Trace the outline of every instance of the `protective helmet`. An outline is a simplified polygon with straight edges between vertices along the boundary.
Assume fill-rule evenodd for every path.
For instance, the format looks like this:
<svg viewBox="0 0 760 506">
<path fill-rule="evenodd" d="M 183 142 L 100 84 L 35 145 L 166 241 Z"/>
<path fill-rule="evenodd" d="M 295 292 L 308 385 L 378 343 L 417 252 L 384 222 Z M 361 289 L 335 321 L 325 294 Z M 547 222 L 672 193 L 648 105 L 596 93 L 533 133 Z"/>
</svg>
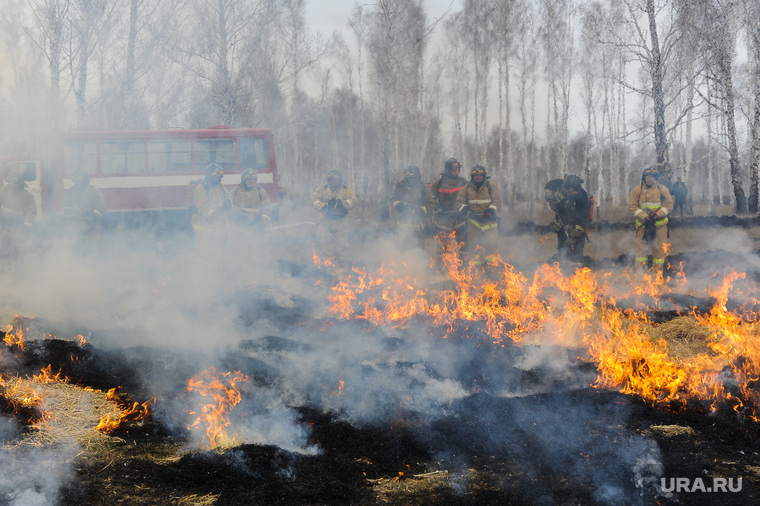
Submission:
<svg viewBox="0 0 760 506">
<path fill-rule="evenodd" d="M 88 184 L 90 180 L 87 172 L 83 170 L 78 170 L 72 174 L 72 179 L 74 183 L 76 183 L 80 182 L 83 184 Z"/>
<path fill-rule="evenodd" d="M 445 163 L 444 165 L 446 173 L 450 172 L 450 170 L 454 167 L 461 168 L 461 164 L 457 159 L 453 158 L 449 158 Z"/>
<path fill-rule="evenodd" d="M 246 168 L 241 174 L 241 183 L 244 183 L 251 180 L 255 183 L 257 182 L 257 172 L 251 168 Z"/>
<path fill-rule="evenodd" d="M 563 184 L 563 188 L 577 189 L 581 189 L 581 185 L 585 181 L 578 176 L 570 174 L 564 176 Z"/>
<path fill-rule="evenodd" d="M 338 178 L 339 182 L 342 183 L 343 181 L 342 174 L 340 170 L 336 169 L 333 169 L 329 171 L 328 170 L 327 177 L 329 183 L 329 179 L 334 178 Z"/>
<path fill-rule="evenodd" d="M 223 176 L 224 172 L 223 168 L 219 165 L 215 163 L 211 163 L 206 167 L 205 171 L 206 177 L 212 177 Z"/>
<path fill-rule="evenodd" d="M 411 165 L 404 171 L 404 174 L 403 174 L 405 178 L 421 178 L 421 175 L 419 167 Z"/>
<path fill-rule="evenodd" d="M 644 182 L 645 177 L 648 175 L 653 175 L 656 182 L 659 178 L 659 172 L 655 166 L 649 166 L 643 170 L 642 177 L 642 182 Z"/>
<path fill-rule="evenodd" d="M 487 172 L 485 168 L 481 165 L 475 165 L 471 170 L 471 178 L 473 178 L 478 175 L 483 175 L 481 176 L 487 177 Z"/>
</svg>

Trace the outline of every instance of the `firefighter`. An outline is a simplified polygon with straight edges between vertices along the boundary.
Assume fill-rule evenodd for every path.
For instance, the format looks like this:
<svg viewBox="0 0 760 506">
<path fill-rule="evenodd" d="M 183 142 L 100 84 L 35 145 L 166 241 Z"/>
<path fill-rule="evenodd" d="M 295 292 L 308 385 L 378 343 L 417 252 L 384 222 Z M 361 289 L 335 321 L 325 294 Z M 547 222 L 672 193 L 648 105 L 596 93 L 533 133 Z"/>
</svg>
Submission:
<svg viewBox="0 0 760 506">
<path fill-rule="evenodd" d="M 396 184 L 390 200 L 392 213 L 395 219 L 397 232 L 403 248 L 406 249 L 420 245 L 423 239 L 430 213 L 432 212 L 434 205 L 433 193 L 429 185 L 422 182 L 420 170 L 417 166 L 410 165 L 404 172 L 403 179 Z"/>
<path fill-rule="evenodd" d="M 31 235 L 37 214 L 36 206 L 33 195 L 27 190 L 27 180 L 24 175 L 16 174 L 10 174 L 5 178 L 5 183 L 0 190 L 0 257 L 11 260 L 18 258 L 19 253 L 29 248 L 31 243 Z"/>
<path fill-rule="evenodd" d="M 442 232 L 447 235 L 455 231 L 455 239 L 459 242 L 464 242 L 465 221 L 461 219 L 456 204 L 457 196 L 468 182 L 460 176 L 461 164 L 454 158 L 449 158 L 444 165 L 444 171 L 439 179 L 432 184 L 432 190 L 435 201 L 434 213 L 432 219 L 433 224 L 437 232 Z"/>
<path fill-rule="evenodd" d="M 460 192 L 457 197 L 457 204 L 460 214 L 467 219 L 467 237 L 465 250 L 471 257 L 470 264 L 481 265 L 490 260 L 498 245 L 498 218 L 497 213 L 502 204 L 499 187 L 489 181 L 486 169 L 481 165 L 477 165 L 472 168 L 470 180 Z M 476 257 L 472 256 L 479 249 L 483 251 Z"/>
<path fill-rule="evenodd" d="M 662 270 L 665 262 L 665 245 L 668 235 L 668 215 L 673 208 L 674 201 L 667 187 L 659 184 L 659 173 L 655 167 L 650 166 L 643 170 L 641 184 L 633 188 L 629 198 L 629 209 L 635 218 L 636 234 L 636 253 L 635 260 L 638 265 L 646 267 L 650 250 L 653 258 L 652 264 L 655 269 Z"/>
<path fill-rule="evenodd" d="M 683 181 L 681 177 L 678 177 L 676 183 L 674 183 L 671 192 L 674 198 L 674 216 L 676 210 L 680 210 L 680 217 L 683 218 L 684 214 L 684 209 L 688 192 L 686 185 Z"/>
<path fill-rule="evenodd" d="M 193 205 L 192 226 L 195 237 L 196 246 L 213 250 L 224 244 L 229 235 L 229 218 L 232 202 L 228 191 L 221 183 L 224 173 L 223 168 L 214 162 L 206 167 L 204 180 L 193 189 Z"/>
<path fill-rule="evenodd" d="M 327 183 L 321 185 L 311 194 L 312 207 L 322 215 L 317 227 L 317 242 L 322 254 L 338 258 L 344 255 L 348 247 L 348 211 L 356 205 L 357 200 L 353 189 L 345 184 L 342 177 L 342 173 L 338 170 L 330 170 L 327 175 Z"/>
<path fill-rule="evenodd" d="M 271 221 L 271 217 L 272 207 L 268 193 L 257 184 L 257 174 L 252 168 L 247 168 L 241 174 L 241 183 L 230 191 L 230 196 L 232 203 L 232 214 L 235 222 L 241 225 L 246 226 L 262 225 Z"/>
<path fill-rule="evenodd" d="M 576 175 L 568 174 L 562 179 L 550 181 L 545 187 L 545 197 L 555 214 L 553 225 L 556 231 L 558 240 L 558 257 L 564 257 L 574 261 L 580 261 L 583 256 L 583 252 L 588 235 L 588 229 L 591 223 L 593 201 L 582 187 L 584 181 Z"/>
<path fill-rule="evenodd" d="M 99 248 L 102 226 L 102 218 L 105 213 L 106 206 L 100 191 L 90 184 L 89 175 L 85 170 L 79 170 L 72 175 L 73 186 L 67 192 L 64 198 L 64 216 L 71 226 L 75 240 L 75 249 L 82 254 L 90 254 Z"/>
</svg>

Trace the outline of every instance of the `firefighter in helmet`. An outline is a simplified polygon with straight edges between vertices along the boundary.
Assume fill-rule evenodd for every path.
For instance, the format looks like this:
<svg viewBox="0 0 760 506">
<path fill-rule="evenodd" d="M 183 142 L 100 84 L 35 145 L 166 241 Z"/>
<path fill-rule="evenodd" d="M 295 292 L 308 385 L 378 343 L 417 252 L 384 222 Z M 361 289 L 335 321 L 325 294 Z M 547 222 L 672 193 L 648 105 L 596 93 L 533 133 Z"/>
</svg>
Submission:
<svg viewBox="0 0 760 506">
<path fill-rule="evenodd" d="M 67 192 L 64 198 L 64 216 L 69 222 L 72 227 L 77 242 L 75 247 L 81 254 L 88 254 L 98 249 L 102 228 L 102 218 L 105 213 L 106 207 L 105 202 L 99 190 L 90 184 L 89 175 L 85 170 L 79 170 L 72 175 L 73 186 Z"/>
<path fill-rule="evenodd" d="M 5 179 L 6 184 L 0 189 L 0 257 L 11 260 L 17 258 L 20 252 L 29 248 L 31 244 L 31 232 L 37 216 L 37 211 L 34 198 L 27 188 L 27 179 L 24 174 L 9 174 Z"/>
<path fill-rule="evenodd" d="M 246 226 L 259 225 L 270 222 L 272 209 L 270 198 L 267 192 L 260 187 L 257 183 L 258 177 L 257 172 L 250 168 L 246 168 L 241 174 L 241 183 L 230 191 L 230 195 L 232 202 L 232 214 L 236 223 Z"/>
<path fill-rule="evenodd" d="M 593 206 L 593 201 L 582 187 L 584 181 L 576 175 L 569 174 L 560 180 L 551 180 L 545 187 L 545 197 L 555 214 L 555 218 L 552 224 L 556 231 L 558 239 L 557 255 L 576 261 L 581 260 L 591 221 Z"/>
<path fill-rule="evenodd" d="M 664 266 L 666 252 L 665 247 L 668 235 L 668 215 L 673 208 L 674 201 L 667 187 L 659 184 L 659 174 L 657 168 L 649 166 L 643 171 L 640 185 L 633 188 L 629 197 L 629 209 L 635 218 L 636 232 L 636 247 L 635 260 L 638 265 L 646 266 L 650 249 L 652 254 L 652 264 L 655 269 L 662 270 Z"/>
<path fill-rule="evenodd" d="M 335 168 L 327 173 L 327 183 L 321 185 L 311 194 L 312 207 L 322 215 L 317 227 L 317 241 L 321 254 L 336 257 L 342 257 L 348 248 L 348 211 L 356 205 L 357 200 L 353 189 L 344 183 L 342 173 Z"/>
<path fill-rule="evenodd" d="M 454 158 L 450 158 L 444 162 L 444 171 L 439 179 L 432 184 L 432 190 L 435 201 L 434 213 L 432 220 L 437 232 L 442 232 L 447 235 L 454 231 L 456 240 L 462 242 L 464 238 L 465 223 L 458 211 L 456 204 L 457 196 L 468 182 L 460 175 L 461 163 Z"/>
<path fill-rule="evenodd" d="M 221 182 L 225 173 L 222 167 L 214 162 L 206 167 L 204 180 L 193 189 L 192 226 L 197 246 L 203 247 L 207 246 L 218 247 L 226 241 L 229 229 L 229 220 L 232 201 L 226 188 Z"/>
<path fill-rule="evenodd" d="M 470 180 L 459 193 L 456 202 L 460 213 L 467 219 L 467 233 L 466 250 L 471 259 L 469 263 L 479 265 L 487 262 L 498 247 L 498 218 L 497 213 L 502 205 L 499 187 L 489 181 L 486 169 L 481 165 L 477 165 L 472 168 Z"/>
<path fill-rule="evenodd" d="M 429 215 L 432 211 L 434 206 L 433 194 L 430 186 L 422 182 L 420 168 L 411 164 L 403 173 L 403 178 L 395 185 L 393 193 L 390 199 L 391 211 L 396 223 L 396 229 L 404 248 L 418 246 L 423 239 Z"/>
</svg>

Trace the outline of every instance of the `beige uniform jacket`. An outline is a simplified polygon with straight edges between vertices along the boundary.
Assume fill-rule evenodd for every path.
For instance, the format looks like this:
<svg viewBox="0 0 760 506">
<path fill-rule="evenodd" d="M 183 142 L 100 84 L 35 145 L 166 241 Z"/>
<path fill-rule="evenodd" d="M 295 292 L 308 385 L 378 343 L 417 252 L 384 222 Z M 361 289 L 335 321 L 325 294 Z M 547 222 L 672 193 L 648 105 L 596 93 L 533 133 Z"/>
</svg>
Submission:
<svg viewBox="0 0 760 506">
<path fill-rule="evenodd" d="M 225 200 L 230 198 L 229 193 L 226 188 L 221 184 L 214 186 L 209 186 L 205 184 L 198 184 L 195 188 L 193 194 L 193 203 L 197 214 L 193 214 L 192 218 L 193 226 L 214 226 L 221 225 L 225 220 L 227 213 L 224 212 Z"/>
<path fill-rule="evenodd" d="M 502 206 L 502 202 L 498 185 L 492 182 L 486 180 L 478 187 L 473 181 L 469 181 L 465 187 L 460 192 L 457 197 L 457 207 L 460 211 L 467 207 L 473 212 L 479 214 L 485 213 L 490 208 L 498 212 Z"/>
<path fill-rule="evenodd" d="M 674 204 L 674 200 L 667 187 L 655 183 L 652 187 L 647 187 L 645 183 L 633 188 L 629 197 L 629 209 L 636 219 L 636 225 L 638 228 L 647 217 L 649 212 L 655 210 L 656 226 L 662 226 L 668 223 L 668 215 L 673 208 Z"/>
<path fill-rule="evenodd" d="M 231 190 L 231 196 L 234 212 L 251 212 L 252 214 L 270 217 L 272 210 L 270 198 L 267 192 L 258 185 L 254 186 L 248 191 L 242 183 Z"/>
<path fill-rule="evenodd" d="M 341 183 L 334 192 L 327 183 L 320 186 L 312 193 L 311 198 L 313 209 L 320 211 L 334 198 L 341 201 L 345 210 L 353 208 L 356 204 L 357 200 L 353 189 Z"/>
</svg>

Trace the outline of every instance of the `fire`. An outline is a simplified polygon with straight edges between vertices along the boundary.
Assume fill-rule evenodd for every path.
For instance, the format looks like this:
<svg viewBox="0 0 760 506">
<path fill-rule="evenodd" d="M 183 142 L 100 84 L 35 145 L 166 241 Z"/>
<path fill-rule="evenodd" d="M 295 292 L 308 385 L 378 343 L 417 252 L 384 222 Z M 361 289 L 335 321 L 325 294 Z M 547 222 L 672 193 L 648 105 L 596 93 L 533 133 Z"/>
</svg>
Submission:
<svg viewBox="0 0 760 506">
<path fill-rule="evenodd" d="M 5 336 L 3 340 L 7 347 L 12 347 L 14 346 L 20 349 L 24 349 L 24 341 L 25 331 L 28 331 L 28 328 L 24 329 L 23 327 L 24 319 L 17 315 L 15 315 L 12 323 L 8 324 L 6 328 Z"/>
<path fill-rule="evenodd" d="M 33 377 L 36 382 L 43 384 L 48 383 L 63 382 L 67 382 L 69 378 L 65 377 L 61 378 L 61 370 L 59 369 L 58 373 L 52 376 L 52 364 L 49 364 L 46 368 L 41 369 L 41 373 Z"/>
<path fill-rule="evenodd" d="M 133 402 L 130 406 L 130 403 L 122 399 L 117 392 L 117 388 L 113 388 L 106 392 L 106 398 L 118 406 L 120 413 L 118 418 L 109 413 L 105 416 L 100 418 L 100 421 L 94 429 L 104 432 L 110 432 L 125 425 L 134 425 L 150 417 L 151 413 L 151 407 L 157 399 L 153 398 L 143 403 Z"/>
<path fill-rule="evenodd" d="M 594 386 L 638 396 L 653 404 L 678 409 L 695 399 L 712 407 L 729 405 L 742 416 L 757 421 L 760 407 L 760 322 L 752 309 L 760 305 L 751 295 L 758 287 L 750 286 L 747 292 L 740 292 L 734 285 L 746 276 L 732 271 L 723 278 L 719 287 L 705 290 L 716 302 L 709 312 L 683 311 L 670 336 L 648 319 L 648 312 L 656 310 L 689 285 L 681 265 L 671 266 L 666 277 L 661 270 L 643 271 L 627 269 L 616 273 L 577 268 L 571 273 L 563 273 L 559 264 L 542 264 L 528 277 L 497 255 L 484 268 L 462 265 L 456 242 L 439 238 L 442 248 L 438 264 L 446 282 L 435 281 L 439 289 L 431 290 L 403 264 L 383 265 L 374 272 L 356 268 L 339 278 L 328 297 L 327 311 L 335 318 L 365 320 L 376 325 L 400 325 L 414 317 L 424 318 L 446 330 L 444 336 L 485 337 L 498 345 L 549 344 L 578 348 L 581 356 L 597 363 L 598 377 Z M 697 329 L 704 338 L 704 347 L 684 360 L 676 349 L 679 324 Z M 733 291 L 748 301 L 746 309 L 728 309 L 729 294 Z M 623 299 L 630 308 L 617 307 Z"/>
<path fill-rule="evenodd" d="M 235 438 L 229 436 L 226 429 L 230 426 L 229 411 L 243 399 L 238 384 L 248 380 L 248 376 L 239 371 L 219 373 L 212 367 L 190 379 L 188 383 L 187 392 L 195 392 L 204 397 L 209 397 L 211 401 L 201 405 L 200 412 L 193 423 L 187 428 L 190 430 L 205 427 L 205 435 L 203 439 L 204 447 L 213 448 L 231 443 Z M 196 411 L 190 411 L 189 414 L 196 415 Z"/>
</svg>

